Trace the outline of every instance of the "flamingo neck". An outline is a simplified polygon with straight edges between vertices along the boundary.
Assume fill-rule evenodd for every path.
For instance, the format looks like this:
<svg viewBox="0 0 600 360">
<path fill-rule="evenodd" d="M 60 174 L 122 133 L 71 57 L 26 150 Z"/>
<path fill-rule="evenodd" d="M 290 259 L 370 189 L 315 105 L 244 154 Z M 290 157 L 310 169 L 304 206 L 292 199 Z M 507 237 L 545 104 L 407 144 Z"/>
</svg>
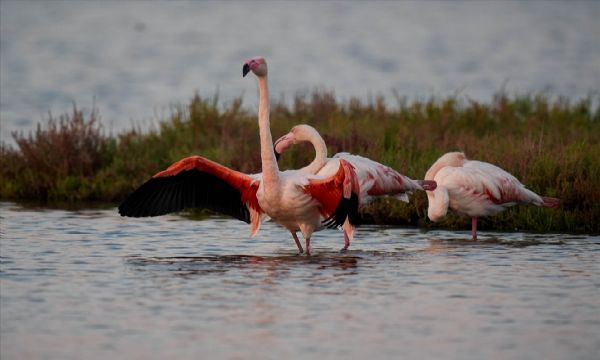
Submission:
<svg viewBox="0 0 600 360">
<path fill-rule="evenodd" d="M 306 141 L 308 141 L 313 145 L 315 152 L 315 159 L 308 165 L 302 168 L 301 171 L 312 174 L 316 174 L 325 164 L 327 160 L 327 147 L 323 139 L 317 132 L 309 134 Z"/>
<path fill-rule="evenodd" d="M 458 152 L 451 152 L 443 155 L 434 163 L 426 173 L 425 180 L 434 180 L 435 176 L 439 170 L 446 166 L 455 167 L 462 167 L 466 163 L 467 159 L 464 153 Z"/>
<path fill-rule="evenodd" d="M 273 142 L 270 130 L 270 122 L 269 118 L 270 112 L 269 97 L 266 74 L 265 76 L 258 77 L 259 91 L 259 100 L 258 119 L 261 153 L 262 170 L 263 174 L 263 180 L 265 184 L 265 189 L 278 189 L 275 185 L 279 180 L 279 171 L 273 148 Z"/>
<path fill-rule="evenodd" d="M 435 176 L 440 169 L 446 165 L 444 164 L 439 161 L 437 161 L 437 162 L 433 164 L 427 172 L 426 172 L 424 180 L 434 180 Z"/>
<path fill-rule="evenodd" d="M 449 196 L 447 188 L 443 186 L 438 185 L 434 191 L 426 191 L 429 205 L 427 210 L 429 219 L 435 222 L 441 221 L 447 215 L 449 204 Z"/>
</svg>

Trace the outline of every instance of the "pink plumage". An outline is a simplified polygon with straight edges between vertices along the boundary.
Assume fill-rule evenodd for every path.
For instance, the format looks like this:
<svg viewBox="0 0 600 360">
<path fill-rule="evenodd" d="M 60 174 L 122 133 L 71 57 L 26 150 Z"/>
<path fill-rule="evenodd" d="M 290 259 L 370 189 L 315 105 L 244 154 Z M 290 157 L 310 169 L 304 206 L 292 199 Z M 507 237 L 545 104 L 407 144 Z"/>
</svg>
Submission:
<svg viewBox="0 0 600 360">
<path fill-rule="evenodd" d="M 375 197 L 387 195 L 393 196 L 405 202 L 409 201 L 407 194 L 419 190 L 434 190 L 436 186 L 434 181 L 413 180 L 391 168 L 368 158 L 343 152 L 337 154 L 332 158 L 327 158 L 327 147 L 322 137 L 313 127 L 305 124 L 301 124 L 293 127 L 289 133 L 276 140 L 274 147 L 277 155 L 281 154 L 290 146 L 298 142 L 310 142 L 315 148 L 315 159 L 307 166 L 299 171 L 328 178 L 337 172 L 344 161 L 352 165 L 356 176 L 355 180 L 359 189 L 359 203 L 364 206 L 372 201 Z M 346 222 L 343 227 L 345 243 L 343 250 L 347 249 L 353 236 L 354 228 L 350 223 Z"/>
<path fill-rule="evenodd" d="M 251 175 L 239 172 L 199 156 L 193 156 L 182 159 L 154 176 L 132 193 L 119 207 L 119 213 L 124 216 L 136 217 L 161 215 L 193 207 L 210 209 L 250 223 L 252 235 L 258 231 L 263 218 L 267 216 L 289 230 L 300 252 L 304 251 L 295 232 L 300 231 L 305 239 L 306 254 L 310 254 L 310 240 L 312 233 L 325 227 L 336 227 L 345 223 L 349 215 L 357 212 L 359 191 L 353 166 L 344 160 L 339 161 L 337 170 L 329 176 L 310 174 L 297 170 L 279 171 L 273 149 L 269 118 L 269 102 L 267 82 L 267 64 L 263 58 L 253 58 L 245 62 L 242 70 L 244 76 L 251 71 L 257 76 L 259 88 L 259 114 L 258 119 L 261 148 L 262 173 Z"/>
<path fill-rule="evenodd" d="M 435 222 L 443 219 L 446 215 L 449 208 L 460 214 L 472 217 L 472 237 L 476 240 L 477 217 L 494 215 L 515 204 L 525 204 L 553 208 L 560 206 L 560 199 L 541 196 L 528 189 L 515 177 L 501 168 L 485 162 L 470 160 L 461 152 L 452 152 L 444 155 L 437 160 L 426 173 L 425 179 L 437 181 L 437 189 L 427 192 L 429 202 L 428 213 L 429 219 Z"/>
</svg>

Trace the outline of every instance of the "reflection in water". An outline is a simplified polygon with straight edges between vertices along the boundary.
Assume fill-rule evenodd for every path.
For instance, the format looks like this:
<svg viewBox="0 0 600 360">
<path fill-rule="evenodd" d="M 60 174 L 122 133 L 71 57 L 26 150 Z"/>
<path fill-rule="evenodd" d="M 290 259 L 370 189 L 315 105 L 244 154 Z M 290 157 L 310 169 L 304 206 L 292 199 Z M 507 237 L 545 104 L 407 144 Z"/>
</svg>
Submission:
<svg viewBox="0 0 600 360">
<path fill-rule="evenodd" d="M 273 273 L 289 271 L 293 266 L 306 267 L 313 267 L 319 270 L 345 270 L 357 268 L 359 257 L 355 256 L 342 256 L 323 253 L 318 255 L 308 256 L 301 255 L 269 256 L 237 255 L 205 256 L 198 257 L 190 256 L 156 257 L 130 257 L 126 259 L 127 264 L 139 271 L 156 271 L 161 272 L 165 271 L 174 272 L 178 275 L 198 275 L 218 273 L 224 273 L 232 269 L 245 270 L 266 270 Z"/>
<path fill-rule="evenodd" d="M 253 358 L 401 358 L 412 359 L 435 358 L 594 358 L 600 346 L 599 282 L 600 238 L 554 234 L 482 233 L 482 241 L 472 242 L 467 232 L 421 231 L 414 229 L 371 226 L 360 227 L 350 252 L 340 253 L 341 231 L 322 231 L 314 239 L 314 256 L 298 256 L 287 232 L 267 221 L 256 238 L 249 239 L 245 222 L 213 217 L 198 222 L 178 216 L 124 220 L 113 210 L 43 210 L 0 203 L 2 238 L 0 242 L 0 355 L 2 359 L 32 358 L 89 359 L 128 358 L 209 358 L 238 359 Z"/>
<path fill-rule="evenodd" d="M 495 247 L 499 246 L 519 248 L 531 246 L 550 245 L 563 245 L 566 243 L 559 239 L 554 240 L 528 239 L 523 239 L 519 240 L 493 237 L 489 237 L 484 239 L 479 239 L 476 241 L 469 239 L 430 239 L 430 248 L 436 249 L 437 248 L 452 248 L 470 246 L 474 246 Z"/>
</svg>

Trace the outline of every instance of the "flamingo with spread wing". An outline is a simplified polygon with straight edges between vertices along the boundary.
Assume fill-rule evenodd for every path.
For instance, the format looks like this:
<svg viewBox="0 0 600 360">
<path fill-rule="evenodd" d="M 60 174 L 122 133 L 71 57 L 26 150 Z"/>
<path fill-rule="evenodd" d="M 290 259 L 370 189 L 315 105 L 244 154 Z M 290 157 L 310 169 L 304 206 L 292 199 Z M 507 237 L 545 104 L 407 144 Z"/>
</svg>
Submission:
<svg viewBox="0 0 600 360">
<path fill-rule="evenodd" d="M 494 215 L 515 204 L 526 204 L 550 208 L 558 208 L 561 200 L 554 198 L 541 196 L 529 190 L 515 177 L 501 168 L 486 162 L 468 160 L 462 152 L 450 152 L 440 157 L 425 174 L 425 180 L 436 180 L 437 188 L 433 191 L 427 192 L 429 202 L 428 215 L 429 219 L 435 222 L 442 220 L 446 215 L 449 208 L 460 214 L 472 217 L 472 239 L 477 241 L 477 217 Z"/>
<path fill-rule="evenodd" d="M 262 173 L 250 175 L 236 171 L 200 156 L 187 157 L 158 173 L 137 189 L 119 206 L 119 212 L 122 216 L 139 217 L 161 215 L 189 208 L 205 208 L 233 217 L 251 224 L 251 236 L 256 234 L 264 217 L 269 217 L 290 231 L 301 254 L 303 249 L 296 233 L 300 230 L 305 240 L 306 254 L 310 255 L 310 240 L 313 232 L 326 227 L 337 227 L 342 225 L 357 212 L 360 191 L 354 167 L 346 161 L 340 161 L 336 172 L 328 176 L 319 176 L 296 170 L 279 171 L 272 144 L 269 115 L 269 99 L 267 81 L 267 64 L 263 57 L 248 59 L 243 66 L 243 77 L 251 71 L 258 77 L 259 97 L 258 119 L 261 154 Z"/>
</svg>

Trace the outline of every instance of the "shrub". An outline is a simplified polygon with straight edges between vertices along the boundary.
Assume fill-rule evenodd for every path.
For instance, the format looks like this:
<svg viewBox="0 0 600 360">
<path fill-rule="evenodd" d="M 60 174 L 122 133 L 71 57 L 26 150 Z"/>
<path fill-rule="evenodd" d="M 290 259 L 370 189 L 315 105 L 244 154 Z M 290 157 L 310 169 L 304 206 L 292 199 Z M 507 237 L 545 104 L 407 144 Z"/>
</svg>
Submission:
<svg viewBox="0 0 600 360">
<path fill-rule="evenodd" d="M 482 219 L 480 228 L 495 229 L 600 233 L 600 169 L 600 113 L 589 98 L 571 104 L 565 97 L 552 100 L 544 96 L 517 96 L 512 98 L 500 93 L 488 104 L 458 98 L 414 100 L 398 99 L 398 106 L 390 108 L 381 96 L 367 102 L 354 98 L 344 102 L 338 102 L 332 92 L 316 92 L 296 96 L 291 106 L 277 101 L 271 105 L 271 128 L 274 139 L 288 132 L 291 127 L 300 123 L 312 124 L 323 135 L 331 155 L 342 150 L 366 156 L 390 166 L 413 179 L 422 178 L 430 165 L 446 151 L 464 150 L 469 158 L 491 162 L 512 173 L 531 189 L 542 194 L 561 198 L 564 204 L 560 210 L 517 207 L 489 219 Z M 0 199 L 59 201 L 104 200 L 118 202 L 153 174 L 184 156 L 201 155 L 243 172 L 260 172 L 260 154 L 256 113 L 243 108 L 241 98 L 220 106 L 217 97 L 205 98 L 195 95 L 187 105 L 178 107 L 153 130 L 132 129 L 115 137 L 104 136 L 96 110 L 86 116 L 75 107 L 70 115 L 49 118 L 47 124 L 28 136 L 13 134 L 18 147 L 0 146 Z M 409 205 L 390 199 L 383 199 L 362 211 L 366 222 L 469 228 L 469 220 L 453 215 L 440 224 L 433 224 L 426 219 L 427 200 L 425 194 L 416 194 Z M 314 154 L 309 146 L 298 146 L 285 153 L 280 163 L 281 169 L 298 168 L 310 162 Z"/>
</svg>

